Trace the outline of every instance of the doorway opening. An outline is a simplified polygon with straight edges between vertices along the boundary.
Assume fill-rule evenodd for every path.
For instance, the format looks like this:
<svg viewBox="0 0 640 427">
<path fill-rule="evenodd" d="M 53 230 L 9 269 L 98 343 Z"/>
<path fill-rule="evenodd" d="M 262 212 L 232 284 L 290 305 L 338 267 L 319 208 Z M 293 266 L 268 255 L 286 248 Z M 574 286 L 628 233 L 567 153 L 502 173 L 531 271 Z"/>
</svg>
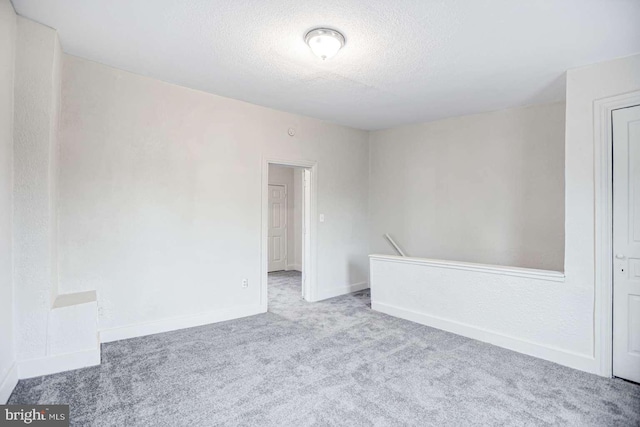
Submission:
<svg viewBox="0 0 640 427">
<path fill-rule="evenodd" d="M 313 219 L 315 215 L 315 185 L 317 169 L 315 162 L 301 161 L 265 160 L 263 170 L 262 229 L 262 272 L 261 305 L 264 311 L 273 309 L 282 310 L 291 305 L 299 304 L 301 300 L 314 301 L 315 291 L 315 228 Z"/>
</svg>

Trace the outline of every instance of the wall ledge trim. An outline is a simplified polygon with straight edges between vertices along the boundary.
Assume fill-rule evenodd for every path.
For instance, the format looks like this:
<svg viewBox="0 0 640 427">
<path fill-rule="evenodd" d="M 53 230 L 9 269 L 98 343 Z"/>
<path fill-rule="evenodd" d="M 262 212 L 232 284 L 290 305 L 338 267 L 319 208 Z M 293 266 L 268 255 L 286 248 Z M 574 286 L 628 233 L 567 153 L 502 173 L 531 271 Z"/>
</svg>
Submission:
<svg viewBox="0 0 640 427">
<path fill-rule="evenodd" d="M 383 303 L 372 302 L 372 309 L 379 312 L 463 336 L 552 362 L 565 366 L 595 374 L 599 374 L 599 365 L 596 359 L 590 356 L 510 336 L 464 323 L 451 320 Z"/>
<path fill-rule="evenodd" d="M 103 329 L 99 331 L 99 339 L 101 343 L 111 342 L 121 340 L 156 334 L 221 322 L 259 314 L 266 312 L 260 305 L 250 305 L 248 306 L 241 306 L 228 309 L 224 309 L 184 316 L 170 318 L 113 328 Z"/>
<path fill-rule="evenodd" d="M 0 404 L 6 404 L 18 382 L 18 367 L 16 362 L 14 362 L 0 384 Z"/>
<path fill-rule="evenodd" d="M 54 301 L 52 308 L 54 309 L 67 307 L 77 305 L 88 303 L 93 303 L 97 302 L 97 293 L 95 290 L 80 292 L 66 294 L 61 294 L 57 295 Z"/>
<path fill-rule="evenodd" d="M 374 254 L 369 255 L 370 261 L 375 261 L 399 263 L 410 264 L 432 267 L 471 271 L 496 275 L 511 276 L 558 282 L 565 282 L 565 274 L 562 272 L 515 267 L 480 264 L 456 261 L 430 259 L 426 258 L 406 257 L 387 255 Z"/>
</svg>

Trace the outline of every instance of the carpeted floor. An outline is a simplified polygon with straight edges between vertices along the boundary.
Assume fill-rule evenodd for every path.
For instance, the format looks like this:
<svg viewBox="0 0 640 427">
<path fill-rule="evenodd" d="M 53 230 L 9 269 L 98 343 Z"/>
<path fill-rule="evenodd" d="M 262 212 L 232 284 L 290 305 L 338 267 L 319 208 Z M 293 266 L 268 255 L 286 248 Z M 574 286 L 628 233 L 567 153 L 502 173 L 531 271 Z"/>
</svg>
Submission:
<svg viewBox="0 0 640 427">
<path fill-rule="evenodd" d="M 307 425 L 384 426 L 413 425 L 432 426 L 503 425 L 640 426 L 640 386 L 617 380 L 606 379 L 371 311 L 366 291 L 311 304 L 300 300 L 300 273 L 284 272 L 269 275 L 269 313 L 232 321 L 151 336 L 104 344 L 102 366 L 20 381 L 9 403 L 71 403 L 72 425 L 119 426 L 303 426 Z"/>
</svg>

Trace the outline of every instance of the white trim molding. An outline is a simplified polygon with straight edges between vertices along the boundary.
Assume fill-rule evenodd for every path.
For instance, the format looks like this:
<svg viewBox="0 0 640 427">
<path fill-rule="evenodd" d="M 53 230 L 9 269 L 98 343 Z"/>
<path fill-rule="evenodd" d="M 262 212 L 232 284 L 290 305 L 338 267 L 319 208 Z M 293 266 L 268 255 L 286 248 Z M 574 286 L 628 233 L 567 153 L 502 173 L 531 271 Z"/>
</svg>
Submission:
<svg viewBox="0 0 640 427">
<path fill-rule="evenodd" d="M 598 374 L 611 378 L 613 374 L 612 364 L 613 360 L 612 348 L 613 332 L 613 262 L 612 258 L 613 244 L 613 169 L 612 152 L 613 148 L 612 129 L 612 112 L 618 109 L 625 108 L 640 104 L 640 92 L 633 92 L 594 101 L 594 118 L 595 194 L 595 314 L 595 358 L 600 361 Z"/>
<path fill-rule="evenodd" d="M 485 342 L 518 352 L 591 373 L 596 373 L 597 367 L 594 358 L 588 356 L 510 336 L 471 325 L 387 304 L 372 302 L 372 309 L 386 314 L 470 338 Z"/>
<path fill-rule="evenodd" d="M 18 382 L 18 368 L 16 363 L 14 362 L 0 384 L 0 404 L 6 404 Z"/>
<path fill-rule="evenodd" d="M 44 375 L 48 375 L 61 372 L 79 369 L 100 364 L 100 350 L 99 346 L 94 349 L 90 349 L 71 353 L 47 356 L 40 358 L 25 360 L 18 362 L 18 373 L 20 379 L 30 378 Z"/>
<path fill-rule="evenodd" d="M 177 317 L 107 329 L 103 329 L 99 331 L 99 339 L 101 343 L 110 342 L 184 329 L 241 318 L 263 313 L 265 312 L 260 305 L 250 305 L 248 306 L 242 306 L 191 315 Z"/>
<path fill-rule="evenodd" d="M 520 277 L 557 282 L 564 282 L 565 278 L 565 273 L 554 271 L 493 265 L 488 265 L 464 262 L 411 257 L 373 254 L 369 256 L 370 260 L 375 260 L 387 262 L 414 264 L 432 267 L 472 271 L 489 274 Z"/>
</svg>

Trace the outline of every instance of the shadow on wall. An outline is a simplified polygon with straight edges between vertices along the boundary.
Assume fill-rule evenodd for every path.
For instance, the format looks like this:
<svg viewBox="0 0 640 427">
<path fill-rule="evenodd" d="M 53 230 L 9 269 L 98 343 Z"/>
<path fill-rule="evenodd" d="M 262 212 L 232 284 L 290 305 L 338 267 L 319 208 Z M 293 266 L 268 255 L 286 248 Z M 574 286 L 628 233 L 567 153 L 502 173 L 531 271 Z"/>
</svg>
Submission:
<svg viewBox="0 0 640 427">
<path fill-rule="evenodd" d="M 406 253 L 414 257 L 561 271 L 564 263 L 564 167 L 565 103 L 555 103 L 479 114 L 373 132 L 370 137 L 371 161 L 370 190 L 370 248 L 373 253 L 396 254 L 383 236 L 388 232 Z"/>
<path fill-rule="evenodd" d="M 368 269 L 362 267 L 361 261 L 359 266 L 356 257 L 350 257 L 347 265 L 349 281 L 349 285 L 354 285 L 358 284 L 358 280 L 362 280 L 363 277 L 367 278 L 367 286 L 368 282 L 369 273 Z"/>
<path fill-rule="evenodd" d="M 566 95 L 566 73 L 563 72 L 555 78 L 550 81 L 523 103 L 525 105 L 537 105 L 548 102 L 551 99 L 555 99 L 562 102 Z"/>
<path fill-rule="evenodd" d="M 510 265 L 559 271 L 564 271 L 565 211 L 564 172 L 565 148 L 565 139 L 557 137 L 565 133 L 565 103 L 560 103 L 551 108 L 539 110 L 537 117 L 527 115 L 518 117 L 524 143 L 518 146 L 518 167 L 515 169 L 519 175 L 515 182 L 520 183 L 519 200 L 515 203 L 512 218 L 520 218 L 518 227 L 513 230 L 511 247 L 518 248 L 530 241 L 535 245 L 535 249 L 527 253 L 515 250 Z"/>
</svg>

